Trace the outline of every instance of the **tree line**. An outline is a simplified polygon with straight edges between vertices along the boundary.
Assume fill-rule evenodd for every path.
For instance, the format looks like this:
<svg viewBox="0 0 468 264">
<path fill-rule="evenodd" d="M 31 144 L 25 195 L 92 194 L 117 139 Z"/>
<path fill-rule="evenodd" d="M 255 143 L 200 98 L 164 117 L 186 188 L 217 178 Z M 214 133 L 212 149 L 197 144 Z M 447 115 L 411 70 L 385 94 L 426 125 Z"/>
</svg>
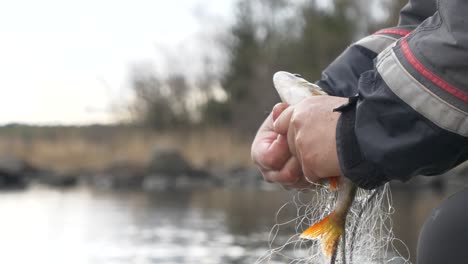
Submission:
<svg viewBox="0 0 468 264">
<path fill-rule="evenodd" d="M 272 87 L 272 76 L 278 69 L 298 73 L 310 80 L 317 80 L 322 70 L 349 45 L 358 38 L 380 28 L 397 23 L 398 12 L 405 1 L 380 0 L 371 5 L 366 0 L 330 0 L 327 5 L 320 5 L 315 1 L 281 0 L 239 0 L 235 7 L 235 19 L 233 24 L 223 32 L 223 41 L 218 42 L 225 54 L 222 65 L 214 63 L 212 58 L 208 58 L 201 63 L 202 70 L 195 80 L 182 71 L 160 77 L 148 67 L 135 67 L 131 73 L 131 86 L 135 98 L 131 105 L 133 121 L 155 129 L 184 129 L 194 126 L 226 126 L 247 135 L 254 133 L 264 118 L 266 113 L 279 99 Z"/>
</svg>

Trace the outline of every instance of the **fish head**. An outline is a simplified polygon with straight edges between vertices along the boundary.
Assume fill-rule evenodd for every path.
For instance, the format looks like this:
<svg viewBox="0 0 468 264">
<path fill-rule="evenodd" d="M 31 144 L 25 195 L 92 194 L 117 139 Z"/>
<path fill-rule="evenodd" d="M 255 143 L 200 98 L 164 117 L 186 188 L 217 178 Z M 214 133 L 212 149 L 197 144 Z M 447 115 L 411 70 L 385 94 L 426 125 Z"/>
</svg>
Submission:
<svg viewBox="0 0 468 264">
<path fill-rule="evenodd" d="M 298 103 L 304 99 L 311 96 L 318 95 L 326 95 L 326 93 L 318 86 L 306 80 L 299 75 L 283 71 L 279 71 L 273 75 L 273 82 L 276 89 L 282 101 L 288 103 L 289 105 L 293 105 Z"/>
</svg>

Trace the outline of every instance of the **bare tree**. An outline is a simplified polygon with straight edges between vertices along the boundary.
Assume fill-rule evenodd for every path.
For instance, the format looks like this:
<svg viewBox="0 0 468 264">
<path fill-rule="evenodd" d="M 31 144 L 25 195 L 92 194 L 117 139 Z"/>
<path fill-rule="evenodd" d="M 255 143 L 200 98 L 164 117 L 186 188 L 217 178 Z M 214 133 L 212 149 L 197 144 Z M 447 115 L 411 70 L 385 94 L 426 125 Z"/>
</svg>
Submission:
<svg viewBox="0 0 468 264">
<path fill-rule="evenodd" d="M 144 64 L 134 67 L 131 77 L 132 87 L 135 97 L 134 101 L 131 108 L 134 114 L 135 120 L 145 125 L 158 129 L 165 129 L 183 126 L 188 124 L 189 120 L 186 104 L 187 97 L 186 95 L 189 88 L 183 75 L 173 75 L 166 79 L 161 80 L 151 68 Z"/>
</svg>

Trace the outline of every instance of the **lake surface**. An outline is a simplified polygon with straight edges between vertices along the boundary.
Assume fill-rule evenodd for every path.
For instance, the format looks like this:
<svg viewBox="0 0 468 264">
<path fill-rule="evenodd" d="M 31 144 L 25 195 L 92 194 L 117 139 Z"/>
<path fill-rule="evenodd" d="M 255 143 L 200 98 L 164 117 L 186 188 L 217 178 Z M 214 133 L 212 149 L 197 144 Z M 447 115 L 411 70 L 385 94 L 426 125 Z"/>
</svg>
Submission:
<svg viewBox="0 0 468 264">
<path fill-rule="evenodd" d="M 293 192 L 281 191 L 235 190 L 212 189 L 187 192 L 164 192 L 154 193 L 93 190 L 85 188 L 72 189 L 64 191 L 36 187 L 24 191 L 6 192 L 0 193 L 0 246 L 1 250 L 0 263 L 78 264 L 135 263 L 185 264 L 192 263 L 211 264 L 240 263 L 254 263 L 258 257 L 265 254 L 269 248 L 268 237 L 271 228 L 275 222 L 275 216 L 280 206 L 291 200 Z M 396 236 L 404 241 L 410 249 L 413 258 L 419 229 L 432 208 L 453 191 L 435 192 L 428 190 L 418 190 L 393 190 L 395 213 L 393 219 Z M 291 209 L 291 216 L 295 216 L 295 211 Z M 281 213 L 288 214 L 287 210 Z"/>
</svg>

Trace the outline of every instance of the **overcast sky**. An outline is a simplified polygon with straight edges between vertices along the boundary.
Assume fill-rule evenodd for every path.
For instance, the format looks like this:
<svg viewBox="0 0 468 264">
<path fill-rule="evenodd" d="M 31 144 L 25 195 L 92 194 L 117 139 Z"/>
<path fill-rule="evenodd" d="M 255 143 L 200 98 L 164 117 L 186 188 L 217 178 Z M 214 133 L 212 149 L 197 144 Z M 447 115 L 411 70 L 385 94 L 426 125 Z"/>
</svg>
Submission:
<svg viewBox="0 0 468 264">
<path fill-rule="evenodd" d="M 98 122 L 110 122 L 112 118 L 109 108 L 112 103 L 129 96 L 127 78 L 131 65 L 143 61 L 152 61 L 156 62 L 161 60 L 161 49 L 182 46 L 193 38 L 202 30 L 200 20 L 194 13 L 219 17 L 221 22 L 229 23 L 234 0 L 78 0 L 74 1 L 54 0 L 13 0 L 0 2 L 0 124 L 15 122 L 43 124 L 63 123 L 68 124 L 82 124 Z"/>
</svg>

